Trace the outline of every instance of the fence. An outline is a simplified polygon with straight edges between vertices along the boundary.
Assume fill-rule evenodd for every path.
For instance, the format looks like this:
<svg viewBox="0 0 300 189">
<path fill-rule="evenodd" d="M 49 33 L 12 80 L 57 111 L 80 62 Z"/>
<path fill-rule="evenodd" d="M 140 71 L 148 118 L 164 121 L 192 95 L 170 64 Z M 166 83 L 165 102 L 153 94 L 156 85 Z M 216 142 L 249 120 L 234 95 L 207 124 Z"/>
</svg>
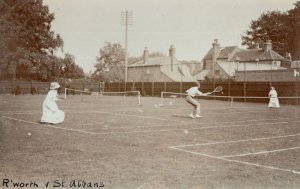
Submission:
<svg viewBox="0 0 300 189">
<path fill-rule="evenodd" d="M 201 82 L 201 91 L 205 92 L 212 91 L 214 87 L 219 85 L 223 87 L 223 96 L 242 96 L 267 97 L 271 85 L 275 87 L 280 97 L 294 97 L 300 95 L 299 86 L 299 82 L 246 82 L 248 83 L 240 82 L 217 82 L 214 84 L 211 82 Z M 155 96 L 159 97 L 162 91 L 167 92 L 185 93 L 187 89 L 195 84 L 192 82 L 126 82 L 128 83 L 120 82 L 116 82 L 112 83 L 105 83 L 105 87 L 104 91 L 111 92 L 131 91 L 135 90 L 140 91 L 142 96 Z M 18 81 L 0 81 L 0 93 L 5 94 L 45 94 L 49 91 L 50 82 L 23 81 Z M 91 91 L 95 92 L 103 90 L 103 86 L 101 83 L 91 82 L 79 82 L 75 83 L 69 83 L 66 87 L 79 90 L 83 90 L 87 89 Z M 282 98 L 281 103 L 295 104 L 295 100 L 283 99 Z M 246 99 L 253 101 L 259 101 L 259 99 Z M 62 90 L 65 86 L 62 83 Z"/>
</svg>

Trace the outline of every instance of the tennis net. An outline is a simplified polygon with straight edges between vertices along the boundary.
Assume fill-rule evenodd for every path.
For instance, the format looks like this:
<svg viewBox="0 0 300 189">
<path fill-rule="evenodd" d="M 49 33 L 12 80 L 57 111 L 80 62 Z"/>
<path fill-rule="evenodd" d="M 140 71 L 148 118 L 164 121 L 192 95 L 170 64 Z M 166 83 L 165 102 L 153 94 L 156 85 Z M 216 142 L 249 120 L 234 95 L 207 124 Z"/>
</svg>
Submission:
<svg viewBox="0 0 300 189">
<path fill-rule="evenodd" d="M 207 101 L 207 105 L 214 105 L 214 104 L 219 107 L 230 108 L 249 108 L 254 107 L 258 104 L 269 104 L 270 97 L 247 96 L 227 96 L 209 95 L 207 96 L 196 96 L 195 99 L 202 101 L 202 102 Z M 183 101 L 181 100 L 186 98 L 187 94 L 183 93 L 167 92 L 161 92 L 160 105 L 161 106 L 170 105 L 174 105 L 178 104 L 182 102 Z M 277 97 L 280 103 L 280 104 L 289 105 L 300 105 L 300 96 L 291 96 L 289 97 Z"/>
<path fill-rule="evenodd" d="M 139 105 L 141 105 L 141 95 L 139 91 L 131 91 L 111 92 L 107 92 L 99 91 L 101 92 L 90 91 L 89 89 L 81 90 L 69 88 L 65 88 L 64 93 L 64 98 L 67 99 L 74 97 L 78 99 L 77 95 L 81 101 L 92 99 L 90 100 L 101 99 L 110 100 L 108 99 L 119 101 L 115 99 L 120 99 L 120 97 L 124 97 L 122 98 L 124 101 L 125 97 L 129 100 L 129 99 L 136 102 Z"/>
</svg>

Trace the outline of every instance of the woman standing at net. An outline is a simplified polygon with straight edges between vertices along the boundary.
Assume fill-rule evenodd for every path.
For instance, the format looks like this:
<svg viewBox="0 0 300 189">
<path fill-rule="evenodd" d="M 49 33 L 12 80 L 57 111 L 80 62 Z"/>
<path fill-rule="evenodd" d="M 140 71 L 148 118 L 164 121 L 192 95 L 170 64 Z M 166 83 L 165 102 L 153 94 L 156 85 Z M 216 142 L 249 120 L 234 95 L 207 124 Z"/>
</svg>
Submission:
<svg viewBox="0 0 300 189">
<path fill-rule="evenodd" d="M 269 98 L 270 98 L 268 107 L 271 108 L 279 108 L 280 106 L 279 101 L 277 95 L 278 97 L 277 90 L 276 92 L 275 87 L 272 86 L 270 89 L 269 94 L 268 93 Z"/>
<path fill-rule="evenodd" d="M 56 105 L 56 100 L 58 100 L 57 91 L 58 88 L 60 88 L 60 85 L 56 82 L 52 82 L 50 85 L 50 90 L 47 95 L 43 103 L 43 114 L 41 120 L 42 123 L 47 123 L 56 124 L 60 123 L 64 121 L 65 114 L 63 111 L 59 110 L 57 104 Z"/>
<path fill-rule="evenodd" d="M 203 93 L 200 91 L 199 90 L 200 86 L 200 82 L 198 81 L 194 84 L 196 84 L 196 86 L 189 88 L 186 92 L 187 94 L 186 101 L 191 104 L 194 108 L 192 113 L 189 116 L 194 119 L 195 118 L 197 118 L 204 117 L 200 115 L 200 103 L 196 100 L 193 98 L 197 95 L 202 96 L 206 96 L 212 93 Z"/>
</svg>

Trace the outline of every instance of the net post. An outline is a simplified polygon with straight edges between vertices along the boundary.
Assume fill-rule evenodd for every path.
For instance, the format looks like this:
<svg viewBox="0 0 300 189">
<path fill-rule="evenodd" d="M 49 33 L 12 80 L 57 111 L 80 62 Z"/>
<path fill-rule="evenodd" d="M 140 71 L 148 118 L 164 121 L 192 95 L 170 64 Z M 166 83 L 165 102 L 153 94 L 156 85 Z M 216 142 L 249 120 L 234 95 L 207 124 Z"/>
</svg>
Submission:
<svg viewBox="0 0 300 189">
<path fill-rule="evenodd" d="M 161 95 L 161 100 L 160 105 L 164 104 L 163 103 L 164 90 L 163 92 L 162 90 Z"/>
<path fill-rule="evenodd" d="M 230 107 L 232 110 L 233 106 L 233 97 L 230 97 Z"/>
<path fill-rule="evenodd" d="M 141 106 L 141 96 L 140 91 L 136 91 L 138 92 L 138 102 L 139 104 L 137 105 Z"/>
<path fill-rule="evenodd" d="M 67 88 L 65 88 L 64 91 L 64 99 L 68 98 L 67 97 Z"/>
</svg>

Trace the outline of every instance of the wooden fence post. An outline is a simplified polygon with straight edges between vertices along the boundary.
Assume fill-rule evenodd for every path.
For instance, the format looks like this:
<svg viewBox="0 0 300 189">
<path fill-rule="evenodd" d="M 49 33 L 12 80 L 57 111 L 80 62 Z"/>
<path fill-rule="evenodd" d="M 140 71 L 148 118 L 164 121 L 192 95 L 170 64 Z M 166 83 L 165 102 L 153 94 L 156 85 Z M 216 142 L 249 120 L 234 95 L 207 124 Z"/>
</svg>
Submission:
<svg viewBox="0 0 300 189">
<path fill-rule="evenodd" d="M 14 95 L 14 79 L 12 79 L 12 95 Z"/>
<path fill-rule="evenodd" d="M 151 86 L 152 92 L 152 96 L 154 96 L 154 82 L 152 82 L 152 88 Z"/>
</svg>

